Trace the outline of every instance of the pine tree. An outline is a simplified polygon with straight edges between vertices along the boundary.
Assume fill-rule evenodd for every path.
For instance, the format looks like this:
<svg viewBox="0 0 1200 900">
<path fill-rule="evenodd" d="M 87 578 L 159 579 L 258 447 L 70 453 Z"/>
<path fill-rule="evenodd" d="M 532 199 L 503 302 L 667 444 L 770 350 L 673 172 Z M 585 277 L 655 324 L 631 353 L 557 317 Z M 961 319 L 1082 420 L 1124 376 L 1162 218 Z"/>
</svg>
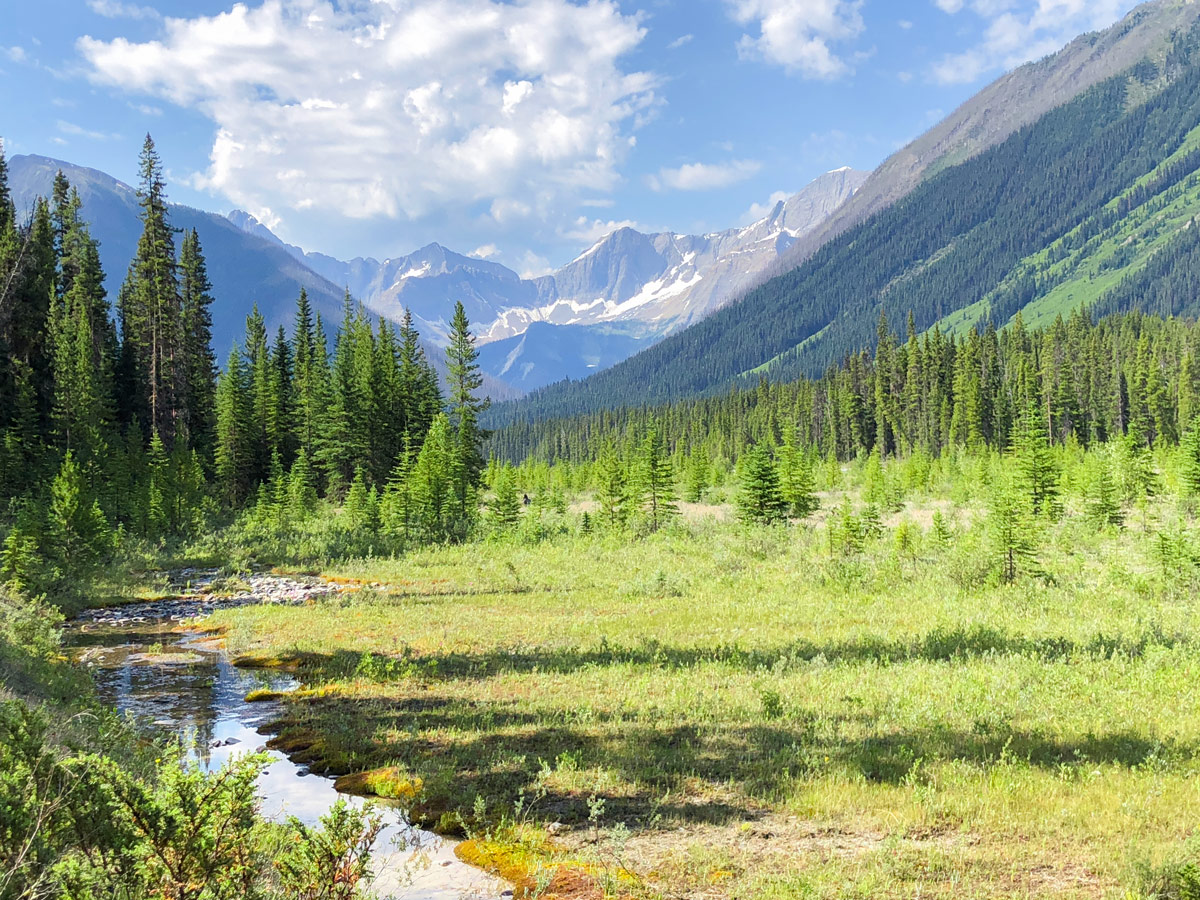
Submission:
<svg viewBox="0 0 1200 900">
<path fill-rule="evenodd" d="M 399 363 L 400 395 L 404 398 L 404 434 L 413 447 L 419 447 L 424 440 L 435 416 L 442 410 L 443 402 L 439 381 L 420 344 L 418 333 L 412 323 L 411 313 L 406 307 L 400 328 Z"/>
<path fill-rule="evenodd" d="M 269 379 L 267 389 L 267 441 L 273 452 L 280 456 L 281 464 L 286 468 L 290 467 L 296 456 L 297 443 L 292 427 L 294 416 L 294 369 L 291 348 L 283 328 L 279 326 L 269 356 Z"/>
<path fill-rule="evenodd" d="M 365 328 L 369 336 L 369 327 L 347 293 L 345 297 L 343 323 L 338 333 L 329 385 L 329 401 L 323 416 L 318 457 L 327 478 L 330 492 L 336 495 L 347 489 L 356 470 L 369 464 L 369 435 L 364 427 L 366 399 L 359 373 L 361 364 L 359 332 Z"/>
<path fill-rule="evenodd" d="M 315 509 L 318 501 L 315 475 L 306 451 L 301 447 L 290 470 L 288 482 L 288 509 L 290 517 L 296 521 L 303 521 L 310 516 Z"/>
<path fill-rule="evenodd" d="M 215 397 L 217 368 L 212 348 L 211 286 L 197 231 L 193 229 L 185 234 L 180 253 L 180 302 L 182 322 L 183 390 L 182 407 L 186 415 L 187 431 L 190 445 L 207 457 L 212 456 L 216 423 Z"/>
<path fill-rule="evenodd" d="M 740 478 L 741 484 L 738 499 L 739 516 L 745 521 L 760 524 L 772 524 L 783 520 L 787 513 L 787 505 L 780 487 L 779 473 L 768 449 L 763 445 L 758 445 L 749 451 L 742 460 Z"/>
<path fill-rule="evenodd" d="M 415 462 L 410 443 L 405 437 L 404 448 L 399 456 L 385 487 L 381 503 L 381 516 L 384 529 L 392 536 L 401 538 L 406 545 L 418 533 L 420 525 L 418 501 L 412 478 Z"/>
<path fill-rule="evenodd" d="M 315 459 L 320 440 L 321 423 L 327 400 L 327 352 L 323 337 L 318 337 L 306 291 L 302 288 L 298 299 L 294 330 L 293 377 L 294 412 L 292 425 L 293 441 L 299 451 L 303 452 L 311 464 Z"/>
<path fill-rule="evenodd" d="M 1118 483 L 1114 470 L 1120 462 L 1111 449 L 1097 454 L 1094 460 L 1094 468 L 1086 494 L 1086 512 L 1090 521 L 1098 527 L 1113 526 L 1120 527 L 1124 521 L 1124 515 Z"/>
<path fill-rule="evenodd" d="M 1007 483 L 1001 483 L 995 486 L 991 499 L 988 522 L 992 551 L 996 559 L 1001 581 L 1010 585 L 1023 575 L 1036 571 L 1036 541 L 1037 525 L 1030 512 L 1025 491 Z"/>
<path fill-rule="evenodd" d="M 1030 508 L 1035 515 L 1056 518 L 1061 512 L 1059 472 L 1053 453 L 1048 444 L 1044 423 L 1040 422 L 1035 409 L 1030 406 L 1018 422 L 1013 439 L 1013 449 L 1018 477 L 1018 486 L 1026 498 Z"/>
<path fill-rule="evenodd" d="M 1186 492 L 1193 496 L 1200 495 L 1200 417 L 1193 420 L 1180 447 L 1180 452 L 1182 459 L 1181 476 Z"/>
<path fill-rule="evenodd" d="M 418 515 L 423 530 L 432 540 L 443 540 L 450 536 L 454 485 L 451 474 L 455 449 L 448 418 L 444 413 L 435 417 L 417 458 L 411 477 Z"/>
</svg>

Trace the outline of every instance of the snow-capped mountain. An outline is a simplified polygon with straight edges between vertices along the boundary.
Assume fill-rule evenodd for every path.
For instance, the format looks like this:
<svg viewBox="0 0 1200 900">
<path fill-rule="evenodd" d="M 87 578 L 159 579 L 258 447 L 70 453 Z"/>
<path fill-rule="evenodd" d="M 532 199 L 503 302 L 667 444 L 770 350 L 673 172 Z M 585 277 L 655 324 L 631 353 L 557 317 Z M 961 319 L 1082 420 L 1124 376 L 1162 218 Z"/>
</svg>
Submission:
<svg viewBox="0 0 1200 900">
<path fill-rule="evenodd" d="M 686 326 L 733 300 L 800 238 L 815 228 L 851 197 L 869 175 L 847 167 L 825 174 L 788 199 L 779 201 L 768 215 L 749 226 L 706 235 L 644 234 L 628 228 L 611 233 L 559 271 L 538 281 L 540 295 L 551 299 L 539 306 L 516 305 L 499 313 L 495 321 L 480 330 L 486 341 L 522 334 L 534 321 L 568 326 L 626 322 L 638 326 L 633 332 L 661 337 Z"/>
<path fill-rule="evenodd" d="M 520 370 L 519 385 L 527 389 L 610 365 L 732 301 L 801 237 L 810 232 L 850 198 L 868 175 L 845 167 L 821 176 L 799 193 L 778 202 L 768 215 L 748 226 L 705 235 L 644 234 L 629 228 L 614 231 L 554 274 L 526 281 L 503 265 L 458 254 L 436 243 L 405 256 L 380 262 L 370 258 L 342 261 L 285 244 L 249 214 L 236 210 L 228 218 L 241 229 L 278 244 L 318 275 L 345 288 L 377 314 L 397 320 L 408 307 L 421 331 L 435 342 L 445 340 L 448 318 L 455 301 L 462 300 L 483 344 L 506 340 L 505 346 L 487 355 L 499 378 Z M 532 337 L 562 344 L 551 348 L 534 348 L 528 341 L 506 341 L 523 336 L 535 323 L 571 327 L 540 330 Z M 525 357 L 526 363 L 514 368 L 512 353 Z"/>
</svg>

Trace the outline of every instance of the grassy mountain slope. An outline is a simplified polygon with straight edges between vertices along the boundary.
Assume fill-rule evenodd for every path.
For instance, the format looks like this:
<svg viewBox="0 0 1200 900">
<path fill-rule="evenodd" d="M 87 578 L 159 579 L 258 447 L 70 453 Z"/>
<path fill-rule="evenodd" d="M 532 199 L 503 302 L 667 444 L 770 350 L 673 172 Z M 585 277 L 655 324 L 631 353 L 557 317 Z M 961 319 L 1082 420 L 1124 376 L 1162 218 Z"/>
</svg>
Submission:
<svg viewBox="0 0 1200 900">
<path fill-rule="evenodd" d="M 1200 31 L 1175 37 L 1170 50 L 1092 88 L 990 149 L 929 179 L 909 195 L 828 244 L 804 264 L 753 290 L 744 300 L 618 366 L 582 382 L 552 386 L 502 413 L 513 416 L 565 414 L 607 406 L 662 401 L 721 389 L 741 377 L 787 378 L 817 373 L 849 351 L 872 344 L 880 311 L 898 326 L 911 311 L 918 327 L 965 328 L 989 318 L 1001 324 L 1024 306 L 1035 316 L 1051 315 L 1116 290 L 1158 254 L 1184 262 L 1190 256 L 1171 247 L 1188 236 L 1183 229 L 1200 208 L 1200 152 Z"/>
</svg>

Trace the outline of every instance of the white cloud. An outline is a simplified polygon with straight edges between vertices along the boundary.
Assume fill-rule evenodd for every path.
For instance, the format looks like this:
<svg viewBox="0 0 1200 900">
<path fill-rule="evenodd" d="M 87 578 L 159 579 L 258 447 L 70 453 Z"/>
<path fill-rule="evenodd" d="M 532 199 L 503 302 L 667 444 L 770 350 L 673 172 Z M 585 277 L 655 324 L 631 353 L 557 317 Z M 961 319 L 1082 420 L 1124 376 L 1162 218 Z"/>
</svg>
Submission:
<svg viewBox="0 0 1200 900">
<path fill-rule="evenodd" d="M 651 189 L 658 192 L 668 190 L 699 191 L 723 188 L 743 181 L 754 176 L 761 168 L 761 163 L 753 160 L 734 160 L 727 163 L 717 164 L 692 163 L 676 168 L 663 168 L 655 175 L 647 176 L 646 183 Z"/>
<path fill-rule="evenodd" d="M 477 248 L 469 253 L 468 256 L 485 260 L 489 259 L 499 254 L 499 248 L 494 244 L 487 244 Z"/>
<path fill-rule="evenodd" d="M 563 231 L 561 237 L 590 246 L 614 232 L 623 228 L 631 228 L 645 233 L 653 230 L 633 220 L 612 220 L 606 221 L 598 219 L 590 220 L 586 217 L 580 216 L 571 227 Z"/>
<path fill-rule="evenodd" d="M 757 222 L 771 213 L 779 202 L 786 201 L 791 195 L 784 191 L 773 192 L 766 204 L 753 203 L 750 207 L 740 218 L 740 224 L 747 225 Z"/>
<path fill-rule="evenodd" d="M 951 16 L 968 9 L 986 22 L 982 40 L 963 51 L 947 55 L 935 64 L 931 71 L 932 80 L 942 84 L 972 83 L 985 75 L 1008 69 L 1057 51 L 1079 33 L 1106 28 L 1135 5 L 1138 0 L 935 0 L 936 5 Z"/>
<path fill-rule="evenodd" d="M 831 79 L 847 73 L 851 67 L 833 50 L 833 45 L 856 38 L 864 29 L 861 13 L 862 0 L 724 0 L 733 19 L 743 26 L 755 25 L 758 35 L 744 34 L 739 44 L 739 51 L 743 56 L 759 58 L 810 78 Z"/>
<path fill-rule="evenodd" d="M 94 13 L 107 18 L 158 19 L 160 15 L 154 8 L 129 3 L 119 2 L 119 0 L 87 0 L 87 5 Z"/>
<path fill-rule="evenodd" d="M 25 61 L 27 57 L 26 51 L 21 46 L 13 46 L 8 48 L 0 48 L 0 52 L 11 61 L 19 63 Z"/>
<path fill-rule="evenodd" d="M 253 8 L 240 3 L 218 16 L 165 20 L 163 39 L 144 43 L 83 37 L 77 43 L 94 81 L 158 97 L 203 112 L 217 125 L 208 169 L 192 183 L 219 192 L 263 221 L 281 218 L 288 209 L 312 208 L 364 219 L 378 216 L 417 219 L 437 211 L 486 205 L 497 222 L 560 213 L 581 194 L 603 194 L 615 188 L 637 118 L 655 105 L 655 75 L 625 70 L 620 62 L 646 35 L 638 16 L 623 15 L 615 0 L 594 0 L 582 6 L 568 0 L 430 0 L 334 4 L 326 0 L 266 0 Z"/>
<path fill-rule="evenodd" d="M 548 259 L 531 251 L 526 251 L 519 264 L 521 277 L 525 279 L 532 279 L 551 274 L 554 270 Z"/>
<path fill-rule="evenodd" d="M 688 33 L 677 38 L 667 45 L 667 49 L 672 50 L 680 48 L 691 42 L 694 38 L 694 34 Z"/>
<path fill-rule="evenodd" d="M 86 129 L 76 124 L 63 120 L 56 121 L 56 129 L 61 133 L 73 136 L 82 137 L 97 141 L 120 140 L 120 135 L 107 133 Z"/>
</svg>

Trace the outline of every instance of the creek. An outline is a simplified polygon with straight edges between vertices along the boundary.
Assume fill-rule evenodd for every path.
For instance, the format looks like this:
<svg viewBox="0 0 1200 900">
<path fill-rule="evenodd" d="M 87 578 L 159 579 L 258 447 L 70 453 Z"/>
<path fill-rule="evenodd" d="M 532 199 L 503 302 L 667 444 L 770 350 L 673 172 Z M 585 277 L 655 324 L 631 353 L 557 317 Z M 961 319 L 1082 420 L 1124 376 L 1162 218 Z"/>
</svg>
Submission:
<svg viewBox="0 0 1200 900">
<path fill-rule="evenodd" d="M 330 778 L 315 775 L 277 751 L 267 749 L 259 728 L 280 716 L 278 703 L 247 703 L 244 697 L 256 688 L 284 692 L 299 686 L 291 675 L 235 668 L 215 640 L 190 624 L 215 610 L 261 603 L 294 604 L 323 601 L 345 589 L 319 580 L 266 575 L 250 575 L 243 590 L 220 596 L 208 592 L 217 577 L 216 571 L 188 570 L 172 574 L 172 596 L 162 600 L 89 610 L 69 622 L 63 638 L 78 662 L 90 671 L 102 699 L 162 737 L 178 737 L 190 750 L 191 761 L 216 771 L 238 753 L 263 752 L 270 758 L 258 782 L 264 816 L 276 822 L 292 816 L 311 826 L 341 797 Z M 508 886 L 457 859 L 452 841 L 407 825 L 400 810 L 377 804 L 388 823 L 375 845 L 372 891 L 377 897 L 399 900 L 448 900 L 511 897 Z M 347 797 L 348 802 L 363 803 L 359 798 Z"/>
</svg>

